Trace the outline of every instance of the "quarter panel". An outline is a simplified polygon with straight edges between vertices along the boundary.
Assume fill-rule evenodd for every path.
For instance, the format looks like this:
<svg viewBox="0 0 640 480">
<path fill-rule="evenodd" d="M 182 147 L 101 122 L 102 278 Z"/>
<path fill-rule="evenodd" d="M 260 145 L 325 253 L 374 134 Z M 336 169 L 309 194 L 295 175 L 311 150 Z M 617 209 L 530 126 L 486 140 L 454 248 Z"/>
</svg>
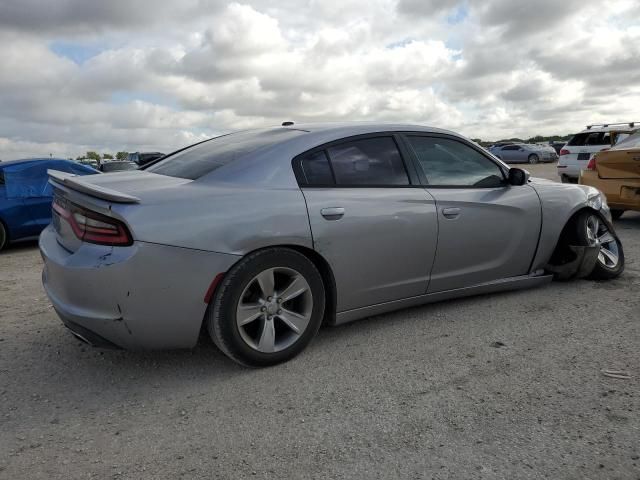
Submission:
<svg viewBox="0 0 640 480">
<path fill-rule="evenodd" d="M 299 188 L 249 188 L 236 185 L 231 186 L 198 184 L 193 183 L 178 188 L 176 192 L 164 199 L 145 200 L 139 205 L 114 204 L 111 209 L 128 223 L 136 240 L 237 255 L 243 255 L 254 250 L 274 245 L 289 244 L 312 248 L 311 234 L 304 198 Z"/>
</svg>

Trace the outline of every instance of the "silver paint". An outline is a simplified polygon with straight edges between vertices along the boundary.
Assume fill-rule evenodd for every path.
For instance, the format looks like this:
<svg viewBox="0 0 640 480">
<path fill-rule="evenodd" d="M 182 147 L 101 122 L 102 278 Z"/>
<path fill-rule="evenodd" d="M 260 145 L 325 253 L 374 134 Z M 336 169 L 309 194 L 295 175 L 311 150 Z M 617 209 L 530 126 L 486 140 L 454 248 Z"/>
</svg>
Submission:
<svg viewBox="0 0 640 480">
<path fill-rule="evenodd" d="M 52 178 L 58 196 L 124 222 L 133 234 L 134 244 L 129 247 L 107 247 L 78 242 L 68 230 L 59 237 L 50 225 L 42 234 L 39 242 L 45 263 L 43 282 L 59 316 L 83 326 L 117 344 L 129 348 L 158 348 L 191 347 L 196 343 L 207 305 L 204 299 L 212 280 L 253 250 L 279 245 L 315 250 L 331 268 L 337 286 L 337 323 L 345 322 L 407 306 L 480 293 L 533 286 L 551 279 L 540 274 L 555 249 L 561 231 L 573 214 L 588 207 L 588 198 L 598 191 L 583 186 L 546 182 L 534 179 L 526 185 L 484 189 L 451 189 L 414 186 L 395 188 L 299 188 L 292 168 L 292 158 L 321 144 L 353 135 L 381 132 L 429 132 L 464 137 L 442 130 L 410 125 L 360 124 L 294 126 L 307 132 L 232 163 L 193 181 L 136 170 L 70 180 Z M 599 213 L 610 220 L 606 206 Z M 506 174 L 509 167 L 496 160 Z"/>
</svg>

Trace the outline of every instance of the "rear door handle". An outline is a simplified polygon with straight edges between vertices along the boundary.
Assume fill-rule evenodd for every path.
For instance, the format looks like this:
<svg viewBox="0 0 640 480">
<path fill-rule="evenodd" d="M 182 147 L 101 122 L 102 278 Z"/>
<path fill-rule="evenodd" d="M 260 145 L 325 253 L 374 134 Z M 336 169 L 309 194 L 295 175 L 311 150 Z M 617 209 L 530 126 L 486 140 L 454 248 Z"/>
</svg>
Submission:
<svg viewBox="0 0 640 480">
<path fill-rule="evenodd" d="M 453 207 L 449 208 L 443 208 L 442 211 L 443 216 L 450 219 L 456 218 L 458 217 L 460 213 L 460 209 L 458 208 Z"/>
<path fill-rule="evenodd" d="M 325 219 L 330 220 L 337 220 L 343 217 L 345 210 L 343 207 L 330 207 L 321 209 L 321 214 Z"/>
</svg>

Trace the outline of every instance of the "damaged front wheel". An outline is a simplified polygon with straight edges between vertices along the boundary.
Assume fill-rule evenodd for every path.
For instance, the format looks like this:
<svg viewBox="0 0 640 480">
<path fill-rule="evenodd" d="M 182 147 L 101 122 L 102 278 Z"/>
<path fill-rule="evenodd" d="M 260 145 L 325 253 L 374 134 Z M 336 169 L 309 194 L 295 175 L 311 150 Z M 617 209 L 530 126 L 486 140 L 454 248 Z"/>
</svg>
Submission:
<svg viewBox="0 0 640 480">
<path fill-rule="evenodd" d="M 589 278 L 599 280 L 613 279 L 619 276 L 624 270 L 624 255 L 621 243 L 617 237 L 610 229 L 606 222 L 596 213 L 586 211 L 577 218 L 575 223 L 577 240 L 581 245 L 588 246 L 597 246 L 599 250 L 597 260 Z"/>
</svg>

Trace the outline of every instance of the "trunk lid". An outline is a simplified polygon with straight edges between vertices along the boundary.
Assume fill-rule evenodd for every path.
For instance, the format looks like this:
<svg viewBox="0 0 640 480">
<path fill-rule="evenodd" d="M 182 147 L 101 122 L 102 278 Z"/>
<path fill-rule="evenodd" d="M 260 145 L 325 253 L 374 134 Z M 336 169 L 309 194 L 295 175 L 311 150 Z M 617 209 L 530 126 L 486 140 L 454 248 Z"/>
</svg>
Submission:
<svg viewBox="0 0 640 480">
<path fill-rule="evenodd" d="M 625 150 L 612 150 L 599 154 L 596 159 L 596 166 L 599 178 L 616 179 L 636 179 L 640 178 L 640 148 Z"/>
<path fill-rule="evenodd" d="M 61 213 L 77 206 L 105 217 L 109 217 L 126 224 L 134 239 L 135 235 L 125 217 L 133 209 L 168 200 L 177 187 L 192 183 L 191 180 L 166 176 L 140 171 L 132 171 L 80 177 L 65 173 L 51 170 L 47 173 L 54 190 L 52 223 L 58 235 L 58 242 L 69 251 L 74 252 L 84 243 L 76 234 L 70 224 Z"/>
</svg>

